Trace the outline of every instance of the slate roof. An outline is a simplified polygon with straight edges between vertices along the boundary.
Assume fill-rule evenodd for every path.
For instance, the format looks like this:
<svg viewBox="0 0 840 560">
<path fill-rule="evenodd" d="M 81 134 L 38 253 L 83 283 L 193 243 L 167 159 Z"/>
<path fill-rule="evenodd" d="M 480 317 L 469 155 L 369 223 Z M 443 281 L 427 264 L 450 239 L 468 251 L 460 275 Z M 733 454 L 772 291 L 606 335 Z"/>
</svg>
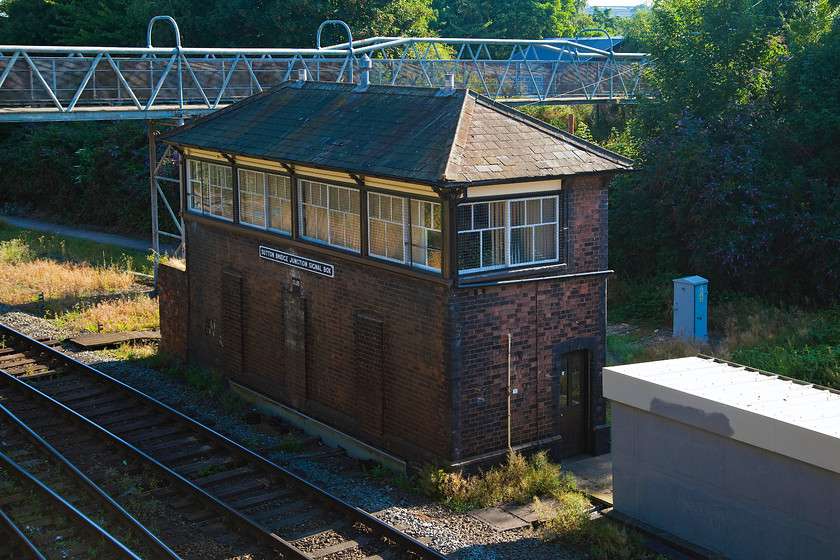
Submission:
<svg viewBox="0 0 840 560">
<path fill-rule="evenodd" d="M 442 186 L 458 186 L 469 183 L 497 183 L 605 172 L 616 173 L 631 170 L 633 162 L 468 90 L 443 91 L 438 89 L 371 85 L 363 91 L 352 83 L 287 82 L 161 135 L 160 140 L 175 145 L 220 151 L 230 155 L 244 155 L 295 164 Z"/>
</svg>

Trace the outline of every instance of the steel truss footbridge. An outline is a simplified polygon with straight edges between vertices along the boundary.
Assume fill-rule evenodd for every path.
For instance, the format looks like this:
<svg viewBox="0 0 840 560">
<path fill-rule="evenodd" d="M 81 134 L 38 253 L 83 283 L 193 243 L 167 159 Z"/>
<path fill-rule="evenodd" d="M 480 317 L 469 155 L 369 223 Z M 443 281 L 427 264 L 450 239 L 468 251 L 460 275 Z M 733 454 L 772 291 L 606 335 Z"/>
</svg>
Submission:
<svg viewBox="0 0 840 560">
<path fill-rule="evenodd" d="M 345 22 L 327 21 L 318 27 L 316 49 L 192 48 L 182 46 L 176 21 L 168 16 L 156 16 L 149 22 L 146 47 L 69 47 L 0 45 L 0 122 L 141 119 L 149 120 L 151 160 L 151 182 L 153 225 L 153 248 L 157 253 L 159 234 L 182 240 L 183 226 L 161 188 L 161 181 L 179 181 L 161 174 L 168 152 L 158 157 L 154 139 L 155 121 L 177 122 L 216 110 L 300 75 L 317 81 L 358 82 L 362 72 L 361 64 L 370 64 L 369 81 L 375 84 L 407 86 L 444 87 L 450 74 L 458 88 L 467 87 L 497 101 L 512 105 L 557 104 L 586 104 L 628 102 L 648 91 L 641 77 L 649 62 L 648 54 L 614 52 L 566 39 L 533 40 L 377 37 L 355 41 Z M 154 47 L 151 38 L 155 22 L 168 22 L 174 31 L 175 47 Z M 320 34 L 326 25 L 342 26 L 347 35 L 347 42 L 322 47 Z M 179 233 L 163 232 L 158 225 L 158 205 L 162 200 Z"/>
</svg>

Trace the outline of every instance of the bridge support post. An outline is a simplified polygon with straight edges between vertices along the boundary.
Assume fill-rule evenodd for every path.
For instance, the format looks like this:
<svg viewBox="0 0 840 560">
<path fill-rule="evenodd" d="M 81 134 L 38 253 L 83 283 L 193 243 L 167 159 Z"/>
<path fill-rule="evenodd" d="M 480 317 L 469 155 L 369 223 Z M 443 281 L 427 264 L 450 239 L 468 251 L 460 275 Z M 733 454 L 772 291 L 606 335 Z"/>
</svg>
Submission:
<svg viewBox="0 0 840 560">
<path fill-rule="evenodd" d="M 153 263 L 153 271 L 154 279 L 153 290 L 157 294 L 158 284 L 159 250 L 158 200 L 157 193 L 157 185 L 155 177 L 157 168 L 157 159 L 155 133 L 155 125 L 154 120 L 150 119 L 147 121 L 148 125 L 149 159 L 150 177 L 151 213 L 152 241 Z"/>
</svg>

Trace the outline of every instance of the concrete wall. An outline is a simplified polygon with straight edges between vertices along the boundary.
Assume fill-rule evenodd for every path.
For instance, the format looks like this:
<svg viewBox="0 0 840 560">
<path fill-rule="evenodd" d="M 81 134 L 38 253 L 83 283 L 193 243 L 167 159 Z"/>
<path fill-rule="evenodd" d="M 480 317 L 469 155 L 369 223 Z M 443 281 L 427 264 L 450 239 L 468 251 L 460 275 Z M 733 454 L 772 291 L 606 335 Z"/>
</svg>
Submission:
<svg viewBox="0 0 840 560">
<path fill-rule="evenodd" d="M 840 474 L 827 470 L 705 430 L 613 401 L 612 410 L 614 503 L 617 510 L 733 559 L 840 559 Z"/>
</svg>

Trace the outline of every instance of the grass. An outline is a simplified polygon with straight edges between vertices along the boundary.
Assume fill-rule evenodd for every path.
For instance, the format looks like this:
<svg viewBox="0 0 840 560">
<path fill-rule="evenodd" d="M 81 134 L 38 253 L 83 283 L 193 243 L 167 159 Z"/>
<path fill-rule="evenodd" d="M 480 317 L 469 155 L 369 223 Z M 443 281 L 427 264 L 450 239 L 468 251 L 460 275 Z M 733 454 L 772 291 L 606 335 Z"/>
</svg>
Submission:
<svg viewBox="0 0 840 560">
<path fill-rule="evenodd" d="M 141 252 L 114 245 L 98 243 L 84 239 L 73 238 L 60 235 L 23 229 L 13 226 L 0 217 L 0 242 L 18 240 L 27 246 L 39 256 L 66 259 L 89 263 L 95 266 L 114 268 L 147 274 L 153 274 L 153 264 L 149 259 L 151 252 Z"/>
<path fill-rule="evenodd" d="M 71 309 L 55 319 L 56 326 L 78 331 L 104 332 L 108 333 L 128 331 L 147 330 L 158 327 L 160 320 L 157 298 L 153 298 L 146 294 L 136 294 L 97 302 L 90 305 L 78 303 Z"/>
<path fill-rule="evenodd" d="M 81 331 L 114 332 L 155 328 L 159 326 L 159 314 L 156 300 L 137 292 L 148 288 L 137 284 L 138 277 L 115 267 L 105 268 L 83 261 L 77 261 L 79 254 L 71 253 L 72 260 L 62 260 L 43 256 L 38 247 L 43 247 L 42 241 L 34 240 L 31 234 L 0 241 L 0 301 L 26 311 L 51 319 L 56 326 Z M 3 227 L 0 220 L 0 233 L 8 233 L 8 227 Z M 62 245 L 63 249 L 77 249 L 77 245 Z"/>
<path fill-rule="evenodd" d="M 840 313 L 837 309 L 811 310 L 787 306 L 779 306 L 733 294 L 723 294 L 710 301 L 708 313 L 709 343 L 676 339 L 650 341 L 655 328 L 671 329 L 672 317 L 669 307 L 670 291 L 662 289 L 663 281 L 635 285 L 610 280 L 609 321 L 640 325 L 630 333 L 609 335 L 607 343 L 613 362 L 633 363 L 705 354 L 744 365 L 840 390 Z"/>
</svg>

